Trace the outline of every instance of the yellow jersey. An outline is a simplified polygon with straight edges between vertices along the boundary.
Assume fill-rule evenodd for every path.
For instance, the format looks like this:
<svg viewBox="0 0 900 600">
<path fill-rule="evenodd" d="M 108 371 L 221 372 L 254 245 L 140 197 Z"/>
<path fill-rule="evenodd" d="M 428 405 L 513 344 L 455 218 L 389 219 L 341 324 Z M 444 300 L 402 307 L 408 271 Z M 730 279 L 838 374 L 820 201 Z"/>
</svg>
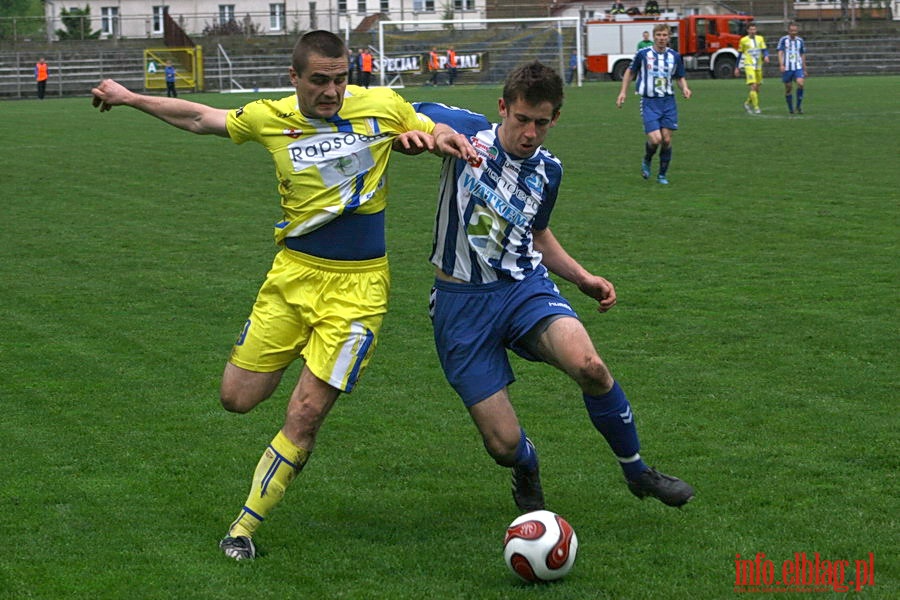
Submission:
<svg viewBox="0 0 900 600">
<path fill-rule="evenodd" d="M 227 113 L 227 127 L 230 138 L 237 144 L 253 140 L 266 147 L 274 160 L 283 217 L 275 226 L 275 241 L 280 245 L 286 237 L 301 236 L 322 226 L 343 214 L 375 214 L 386 208 L 386 172 L 393 138 L 412 129 L 432 133 L 435 124 L 427 116 L 416 113 L 412 106 L 395 92 L 387 88 L 364 88 L 348 84 L 341 110 L 333 117 L 326 119 L 309 118 L 300 113 L 296 94 L 276 100 L 261 99 Z"/>
<path fill-rule="evenodd" d="M 741 38 L 738 50 L 741 54 L 741 56 L 738 68 L 743 69 L 763 69 L 763 60 L 768 54 L 764 38 L 760 35 L 750 36 L 748 35 Z"/>
</svg>

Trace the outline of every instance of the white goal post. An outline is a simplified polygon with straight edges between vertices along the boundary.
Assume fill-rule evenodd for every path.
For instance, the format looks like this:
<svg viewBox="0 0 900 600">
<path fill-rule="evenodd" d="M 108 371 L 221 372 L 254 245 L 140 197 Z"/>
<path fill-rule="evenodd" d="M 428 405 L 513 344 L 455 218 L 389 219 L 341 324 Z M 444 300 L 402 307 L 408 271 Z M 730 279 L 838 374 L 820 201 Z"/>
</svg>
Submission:
<svg viewBox="0 0 900 600">
<path fill-rule="evenodd" d="M 458 19 L 416 20 L 383 20 L 378 22 L 378 49 L 379 59 L 384 63 L 385 53 L 384 42 L 386 26 L 401 26 L 408 25 L 412 26 L 429 25 L 471 26 L 475 24 L 514 24 L 519 25 L 529 23 L 555 23 L 558 30 L 561 30 L 563 23 L 572 23 L 575 28 L 575 50 L 579 59 L 577 63 L 577 85 L 581 87 L 583 79 L 583 51 L 581 18 L 577 16 L 568 16 L 570 17 L 522 18 L 515 19 L 511 18 L 498 19 L 494 18 L 462 20 Z M 563 56 L 560 60 L 559 70 L 560 74 L 565 80 L 568 67 L 567 57 Z M 386 67 L 379 69 L 380 85 L 385 87 L 388 74 Z"/>
</svg>

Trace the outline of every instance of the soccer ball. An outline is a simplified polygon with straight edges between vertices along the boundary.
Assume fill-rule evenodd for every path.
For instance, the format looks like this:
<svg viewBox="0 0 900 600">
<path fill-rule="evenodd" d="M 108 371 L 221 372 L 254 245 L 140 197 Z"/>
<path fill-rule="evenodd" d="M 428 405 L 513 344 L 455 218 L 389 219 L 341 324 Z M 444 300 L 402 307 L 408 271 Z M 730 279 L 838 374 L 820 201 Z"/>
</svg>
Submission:
<svg viewBox="0 0 900 600">
<path fill-rule="evenodd" d="M 571 569 L 575 561 L 578 544 L 577 536 L 569 523 L 559 515 L 544 509 L 524 514 L 513 521 L 507 529 L 504 541 L 504 558 L 510 569 L 522 579 L 528 582 L 538 582 L 556 580 L 566 575 Z"/>
</svg>

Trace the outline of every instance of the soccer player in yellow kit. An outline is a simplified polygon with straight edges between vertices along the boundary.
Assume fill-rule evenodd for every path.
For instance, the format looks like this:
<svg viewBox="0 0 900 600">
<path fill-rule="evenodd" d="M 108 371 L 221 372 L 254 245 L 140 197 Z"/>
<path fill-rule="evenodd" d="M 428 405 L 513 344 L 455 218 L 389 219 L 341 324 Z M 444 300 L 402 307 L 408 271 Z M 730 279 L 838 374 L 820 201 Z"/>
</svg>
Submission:
<svg viewBox="0 0 900 600">
<path fill-rule="evenodd" d="M 251 536 L 282 498 L 287 486 L 302 469 L 314 448 L 317 432 L 340 394 L 352 390 L 370 359 L 387 306 L 389 277 L 385 245 L 384 219 L 387 191 L 385 175 L 392 148 L 414 154 L 426 149 L 463 158 L 474 157 L 474 151 L 463 136 L 416 113 L 411 105 L 389 88 L 366 89 L 347 85 L 349 55 L 341 39 L 328 31 L 311 31 L 300 38 L 294 50 L 289 75 L 297 93 L 279 100 L 260 100 L 230 111 L 180 99 L 136 95 L 113 80 L 105 80 L 92 90 L 94 105 L 104 112 L 117 105 L 131 106 L 187 131 L 228 137 L 238 144 L 253 140 L 267 147 L 275 163 L 283 217 L 275 226 L 275 242 L 281 246 L 226 365 L 221 385 L 221 402 L 226 410 L 245 414 L 274 393 L 286 368 L 300 356 L 306 361 L 288 403 L 283 426 L 264 451 L 254 473 L 248 498 L 219 546 L 226 556 L 238 560 L 255 558 L 256 548 Z"/>
<path fill-rule="evenodd" d="M 757 34 L 757 26 L 751 22 L 747 28 L 747 35 L 741 38 L 739 44 L 740 60 L 735 69 L 735 76 L 739 75 L 741 68 L 745 73 L 746 82 L 749 88 L 748 98 L 744 103 L 744 108 L 748 113 L 761 114 L 759 103 L 759 92 L 763 79 L 763 64 L 769 64 L 769 57 L 764 38 Z"/>
</svg>

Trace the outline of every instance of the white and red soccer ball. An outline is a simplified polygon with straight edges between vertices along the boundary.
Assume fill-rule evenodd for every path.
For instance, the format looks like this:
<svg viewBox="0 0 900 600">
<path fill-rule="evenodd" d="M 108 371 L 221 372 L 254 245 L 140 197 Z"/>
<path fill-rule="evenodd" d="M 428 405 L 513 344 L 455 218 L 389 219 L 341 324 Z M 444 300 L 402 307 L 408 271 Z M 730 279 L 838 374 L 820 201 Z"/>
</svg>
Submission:
<svg viewBox="0 0 900 600">
<path fill-rule="evenodd" d="M 575 561 L 578 544 L 577 536 L 569 523 L 559 515 L 545 510 L 540 510 L 521 515 L 511 523 L 507 529 L 504 541 L 504 558 L 510 569 L 522 579 L 528 582 L 538 582 L 556 580 L 566 575 L 571 569 Z"/>
</svg>

